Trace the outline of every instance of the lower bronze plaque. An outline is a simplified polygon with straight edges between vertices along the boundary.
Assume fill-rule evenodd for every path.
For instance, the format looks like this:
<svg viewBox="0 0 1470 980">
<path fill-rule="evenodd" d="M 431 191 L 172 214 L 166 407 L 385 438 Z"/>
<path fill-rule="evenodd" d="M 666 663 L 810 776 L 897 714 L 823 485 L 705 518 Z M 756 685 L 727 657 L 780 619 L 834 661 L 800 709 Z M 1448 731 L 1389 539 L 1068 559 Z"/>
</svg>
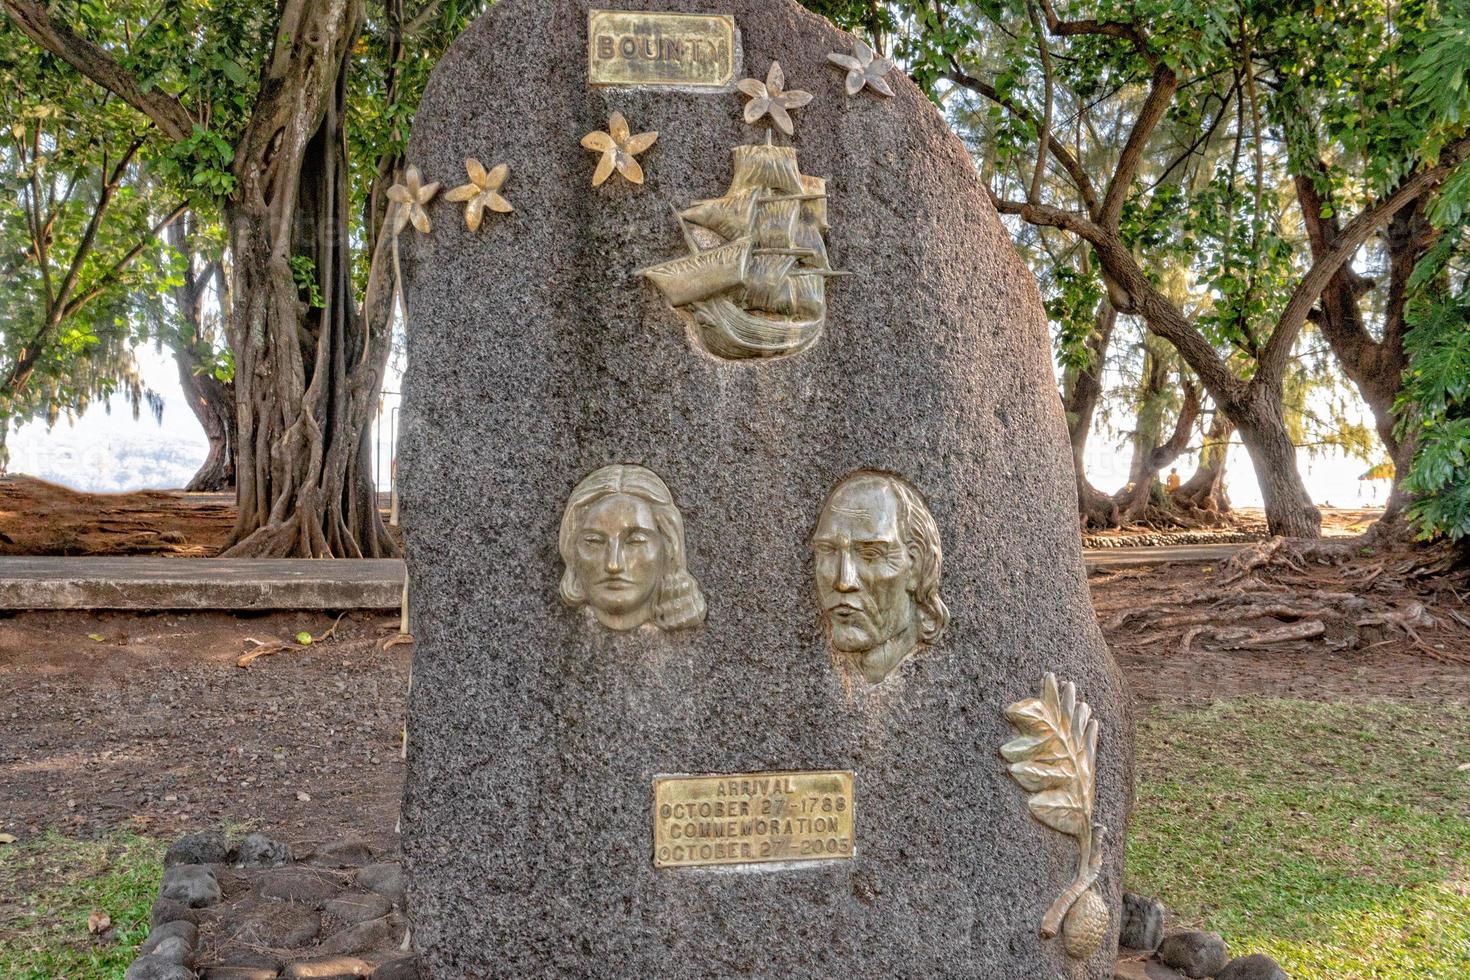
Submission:
<svg viewBox="0 0 1470 980">
<path fill-rule="evenodd" d="M 654 867 L 670 867 L 851 858 L 854 852 L 853 773 L 843 771 L 796 771 L 720 775 L 656 777 L 654 781 Z"/>
</svg>

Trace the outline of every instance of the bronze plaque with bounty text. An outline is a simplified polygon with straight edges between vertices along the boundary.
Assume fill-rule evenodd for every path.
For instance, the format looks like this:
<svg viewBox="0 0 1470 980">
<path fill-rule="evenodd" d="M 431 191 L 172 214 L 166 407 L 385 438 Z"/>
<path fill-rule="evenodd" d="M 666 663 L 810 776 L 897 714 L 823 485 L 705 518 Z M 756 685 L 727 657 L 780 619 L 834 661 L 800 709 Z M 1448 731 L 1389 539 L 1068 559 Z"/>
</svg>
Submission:
<svg viewBox="0 0 1470 980">
<path fill-rule="evenodd" d="M 591 9 L 588 16 L 588 80 L 593 86 L 665 86 L 726 89 L 733 85 L 736 68 L 736 32 L 732 15 L 682 14 Z"/>
<path fill-rule="evenodd" d="M 654 866 L 670 867 L 850 858 L 854 855 L 853 773 L 843 771 L 793 771 L 720 775 L 656 777 L 654 781 Z"/>
</svg>

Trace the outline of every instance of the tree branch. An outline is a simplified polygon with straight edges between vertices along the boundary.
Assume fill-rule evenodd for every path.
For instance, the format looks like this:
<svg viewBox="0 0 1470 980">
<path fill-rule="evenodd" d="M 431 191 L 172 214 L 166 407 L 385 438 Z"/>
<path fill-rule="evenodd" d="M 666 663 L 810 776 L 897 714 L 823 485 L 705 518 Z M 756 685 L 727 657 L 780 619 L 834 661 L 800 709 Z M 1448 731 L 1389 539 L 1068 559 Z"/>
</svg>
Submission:
<svg viewBox="0 0 1470 980">
<path fill-rule="evenodd" d="M 181 102 L 166 93 L 156 89 L 147 91 L 101 47 L 79 36 L 65 23 L 52 19 L 46 7 L 31 0 L 3 0 L 5 8 L 18 29 L 44 48 L 64 60 L 84 76 L 121 98 L 150 119 L 171 140 L 182 140 L 191 134 L 194 122 Z"/>
<path fill-rule="evenodd" d="M 419 33 L 439 11 L 443 4 L 443 0 L 431 0 L 402 28 L 401 35 L 405 37 L 413 37 Z"/>
<path fill-rule="evenodd" d="M 1030 224 L 1069 231 L 1087 241 L 1101 264 L 1112 304 L 1121 313 L 1142 316 L 1150 330 L 1173 345 L 1219 405 L 1229 408 L 1239 398 L 1241 384 L 1218 353 L 1187 317 L 1150 282 L 1132 254 L 1116 233 L 1103 227 L 1080 214 L 1046 206 L 1002 199 L 992 192 L 992 203 L 1002 213 L 1017 215 Z"/>
<path fill-rule="evenodd" d="M 1238 82 L 1232 84 L 1222 98 L 1220 110 L 1215 116 L 1214 121 L 1178 156 L 1144 189 L 1144 193 L 1150 192 L 1162 184 L 1171 175 L 1173 171 L 1187 160 L 1212 137 L 1227 113 L 1238 86 Z"/>
<path fill-rule="evenodd" d="M 1200 401 L 1197 387 L 1187 379 L 1183 384 L 1183 399 L 1172 435 L 1166 442 L 1152 448 L 1149 457 L 1149 467 L 1156 472 L 1174 460 L 1186 449 L 1200 410 Z"/>
<path fill-rule="evenodd" d="M 1163 118 L 1178 87 L 1177 76 L 1161 62 L 1155 69 L 1149 94 L 1135 121 L 1112 177 L 1109 182 L 1098 221 L 1106 228 L 1117 229 L 1123 206 L 1142 160 L 1149 137 Z"/>
<path fill-rule="evenodd" d="M 1161 62 L 1157 55 L 1150 51 L 1146 32 L 1134 22 L 1102 21 L 1094 19 L 1063 21 L 1057 15 L 1051 0 L 1040 0 L 1049 31 L 1057 37 L 1084 35 L 1107 36 L 1130 41 L 1138 52 L 1152 67 L 1157 68 Z"/>
<path fill-rule="evenodd" d="M 66 275 L 57 291 L 53 304 L 53 310 L 48 311 L 48 327 L 65 319 L 71 294 L 75 287 L 86 259 L 90 256 L 102 218 L 123 178 L 132 159 L 143 143 L 140 138 L 131 143 L 113 169 L 110 177 L 104 172 L 98 199 L 83 234 Z"/>
<path fill-rule="evenodd" d="M 1345 263 L 1324 288 L 1319 298 L 1322 304 L 1322 316 L 1316 319 L 1319 328 L 1351 376 L 1357 373 L 1365 355 L 1376 345 L 1358 309 L 1359 284 L 1367 284 Z M 1313 177 L 1326 175 L 1327 167 L 1319 158 L 1311 160 L 1308 166 L 1312 172 L 1293 174 L 1293 184 L 1313 260 L 1323 257 L 1340 231 L 1336 219 L 1321 217 L 1326 200 L 1317 191 Z"/>
<path fill-rule="evenodd" d="M 952 69 L 944 75 L 946 79 L 991 101 L 1005 109 L 1014 116 L 1040 129 L 1039 122 L 1027 108 L 1009 99 L 1002 99 L 993 86 L 965 72 L 952 60 Z M 1049 134 L 1047 144 L 1052 155 L 1072 179 L 1090 216 L 1095 216 L 1098 205 L 1096 189 L 1077 159 L 1059 140 Z"/>
<path fill-rule="evenodd" d="M 1045 163 L 1050 138 L 1053 110 L 1054 82 L 1049 49 L 1046 37 L 1042 30 L 1035 4 L 1028 0 L 1027 11 L 1037 38 L 1037 44 L 1043 71 L 1044 101 L 1043 117 L 1039 131 L 1039 139 L 1035 165 L 1029 187 L 1028 200 L 1039 203 L 1042 180 L 1045 170 Z"/>
<path fill-rule="evenodd" d="M 148 234 L 138 240 L 130 250 L 117 260 L 111 268 L 100 276 L 86 293 L 77 297 L 67 304 L 62 313 L 62 319 L 75 315 L 84 306 L 106 290 L 131 264 L 144 250 L 150 244 L 158 239 L 162 231 L 178 220 L 188 209 L 187 202 L 181 202 L 166 216 L 152 227 Z"/>
<path fill-rule="evenodd" d="M 1290 350 L 1318 297 L 1335 274 L 1356 252 L 1365 240 L 1402 208 L 1424 191 L 1437 183 L 1470 155 L 1470 137 L 1463 137 L 1444 149 L 1435 165 L 1423 168 L 1403 180 L 1391 194 L 1378 200 L 1358 214 L 1334 239 L 1327 250 L 1319 256 L 1293 292 L 1259 358 L 1255 383 L 1278 385 L 1288 362 Z"/>
</svg>

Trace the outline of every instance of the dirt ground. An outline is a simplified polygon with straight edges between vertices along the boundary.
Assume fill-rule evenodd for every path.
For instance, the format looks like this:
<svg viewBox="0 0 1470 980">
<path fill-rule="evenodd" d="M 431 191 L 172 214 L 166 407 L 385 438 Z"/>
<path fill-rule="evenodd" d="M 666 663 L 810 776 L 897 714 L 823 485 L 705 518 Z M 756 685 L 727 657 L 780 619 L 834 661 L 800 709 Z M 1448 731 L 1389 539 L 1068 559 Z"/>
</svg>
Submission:
<svg viewBox="0 0 1470 980">
<path fill-rule="evenodd" d="M 145 491 L 117 494 L 86 494 L 27 476 L 0 477 L 0 556 L 79 555 L 144 555 L 200 557 L 215 555 L 227 540 L 235 522 L 235 509 L 229 498 L 214 494 L 187 494 L 175 491 Z"/>
<path fill-rule="evenodd" d="M 119 494 L 86 494 L 24 475 L 0 476 L 0 556 L 80 555 L 206 557 L 217 554 L 227 542 L 236 517 L 231 496 L 223 494 L 187 494 L 180 491 L 147 491 Z M 1256 540 L 1267 536 L 1264 514 L 1258 509 L 1240 508 L 1232 527 L 1189 531 L 1159 530 L 1142 526 L 1085 535 L 1088 547 L 1188 544 Z M 1380 515 L 1381 510 L 1323 508 L 1323 528 L 1326 535 L 1359 534 Z"/>
<path fill-rule="evenodd" d="M 1207 641 L 1191 643 L 1188 654 L 1182 649 L 1189 626 L 1155 622 L 1135 614 L 1154 608 L 1168 609 L 1218 588 L 1227 571 L 1223 566 L 1181 563 L 1136 570 L 1095 573 L 1090 580 L 1094 606 L 1113 652 L 1137 701 L 1144 703 L 1199 703 L 1242 696 L 1282 697 L 1329 701 L 1363 698 L 1470 700 L 1470 646 L 1463 628 L 1445 614 L 1445 605 L 1464 615 L 1470 608 L 1452 594 L 1434 608 L 1444 629 L 1420 634 L 1428 652 L 1403 631 L 1381 625 L 1361 627 L 1351 639 L 1335 628 L 1321 637 L 1251 649 L 1227 649 Z M 1121 626 L 1116 624 L 1123 614 L 1133 617 Z"/>
<path fill-rule="evenodd" d="M 391 828 L 396 818 L 403 768 L 399 753 L 411 646 L 377 649 L 385 617 L 357 615 L 344 618 L 331 641 L 257 660 L 246 670 L 235 665 L 251 639 L 287 640 L 300 630 L 323 633 L 333 620 L 321 613 L 259 615 L 36 612 L 0 619 L 0 830 L 25 839 L 46 829 L 86 837 L 119 826 L 162 837 L 226 822 L 252 823 L 295 841 L 335 836 L 354 828 Z"/>
</svg>

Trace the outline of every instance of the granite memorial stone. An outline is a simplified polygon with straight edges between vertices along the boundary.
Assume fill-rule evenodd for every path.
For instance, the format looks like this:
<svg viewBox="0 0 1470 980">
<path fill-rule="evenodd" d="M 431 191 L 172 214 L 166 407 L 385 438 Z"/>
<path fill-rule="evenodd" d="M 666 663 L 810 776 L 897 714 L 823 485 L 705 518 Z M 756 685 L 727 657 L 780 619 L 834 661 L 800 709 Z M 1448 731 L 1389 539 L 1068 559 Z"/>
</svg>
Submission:
<svg viewBox="0 0 1470 980">
<path fill-rule="evenodd" d="M 428 82 L 407 155 L 423 184 L 462 185 L 469 160 L 493 161 L 516 176 L 514 206 L 471 228 L 463 209 L 492 176 L 448 200 L 410 193 L 399 207 L 420 209 L 400 240 L 410 342 L 399 466 L 415 649 L 403 831 L 411 931 L 430 977 L 858 977 L 1104 980 L 1113 974 L 1132 771 L 1126 693 L 1094 620 L 1083 576 L 1068 453 L 1038 291 L 997 218 L 969 155 L 920 91 L 868 48 L 788 0 L 658 1 L 656 10 L 604 11 L 573 0 L 501 0 L 450 48 Z"/>
</svg>

